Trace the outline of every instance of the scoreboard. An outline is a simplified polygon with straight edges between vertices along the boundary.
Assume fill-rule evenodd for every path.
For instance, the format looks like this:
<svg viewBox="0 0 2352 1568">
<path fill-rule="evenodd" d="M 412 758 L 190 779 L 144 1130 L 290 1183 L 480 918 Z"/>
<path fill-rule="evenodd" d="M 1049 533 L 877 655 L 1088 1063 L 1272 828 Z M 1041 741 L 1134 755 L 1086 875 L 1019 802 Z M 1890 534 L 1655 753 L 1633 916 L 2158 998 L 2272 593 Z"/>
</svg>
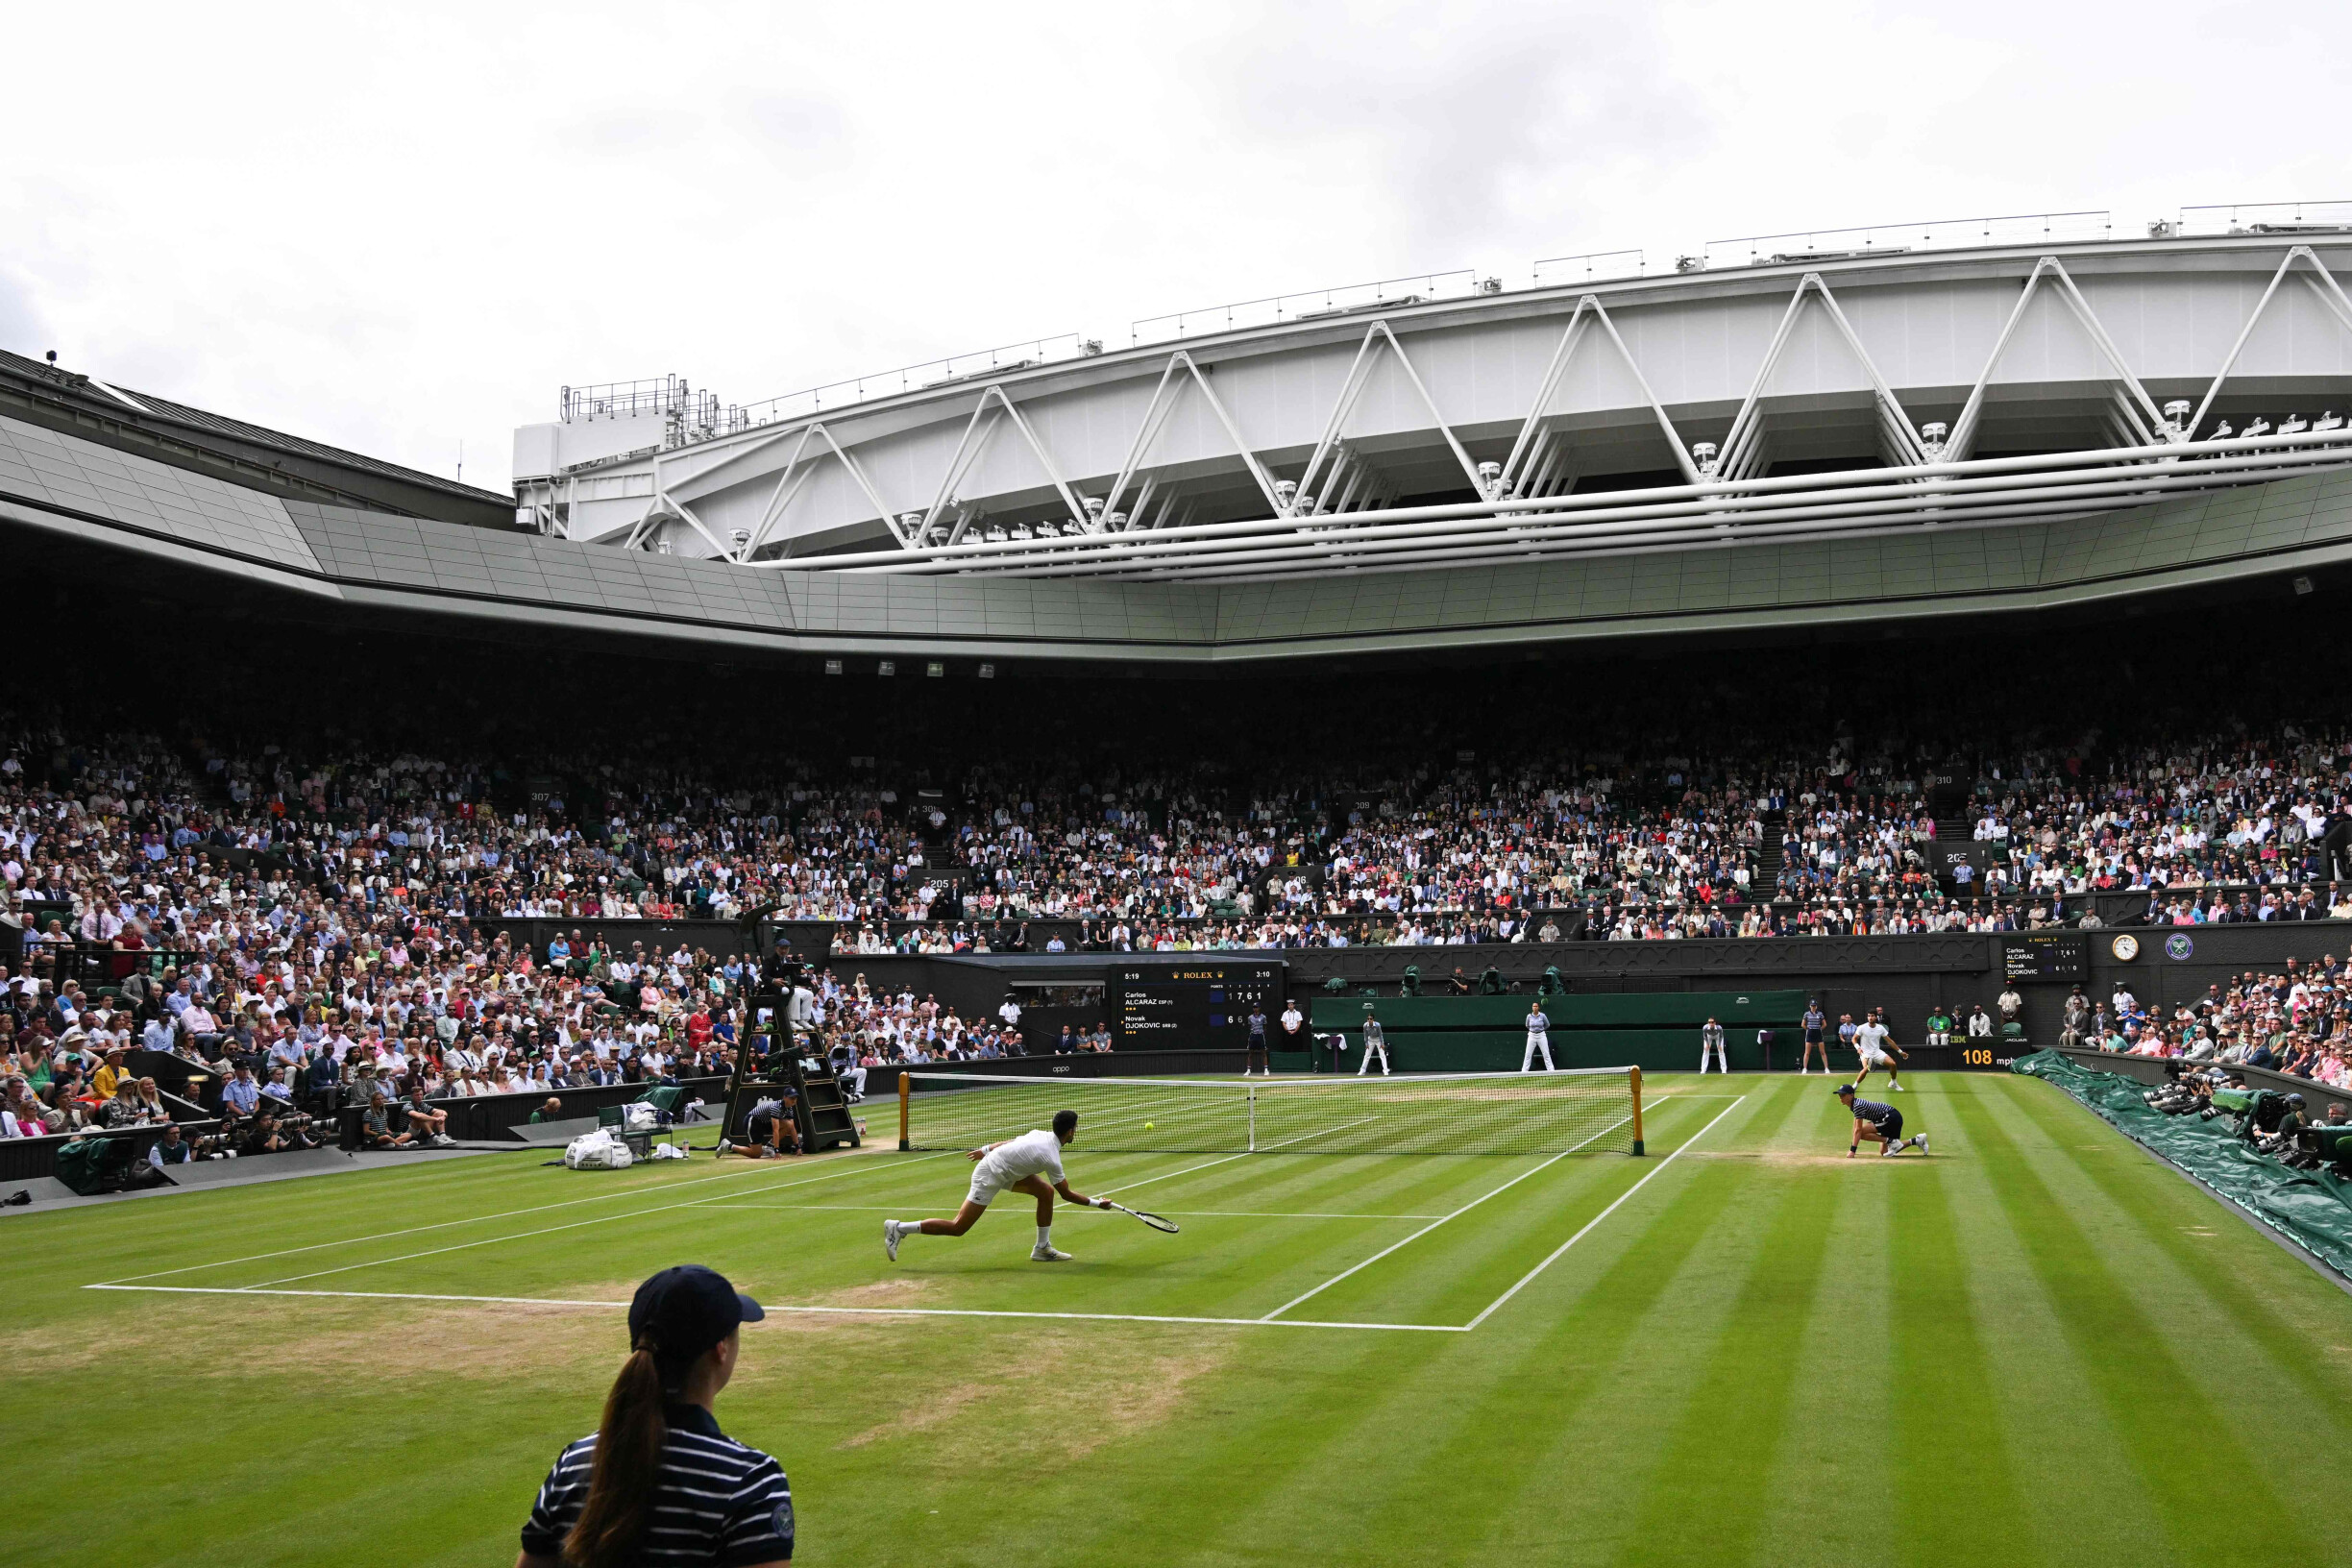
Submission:
<svg viewBox="0 0 2352 1568">
<path fill-rule="evenodd" d="M 2071 931 L 2005 936 L 2001 942 L 2003 979 L 2007 982 L 2080 982 L 2089 979 L 2089 938 Z"/>
<path fill-rule="evenodd" d="M 1285 1002 L 1286 966 L 1281 963 L 1170 962 L 1118 966 L 1109 972 L 1107 998 L 1115 1050 L 1239 1049 L 1247 1045 L 1248 1020 L 1254 1003 L 1263 1008 L 1271 1036 Z"/>
</svg>

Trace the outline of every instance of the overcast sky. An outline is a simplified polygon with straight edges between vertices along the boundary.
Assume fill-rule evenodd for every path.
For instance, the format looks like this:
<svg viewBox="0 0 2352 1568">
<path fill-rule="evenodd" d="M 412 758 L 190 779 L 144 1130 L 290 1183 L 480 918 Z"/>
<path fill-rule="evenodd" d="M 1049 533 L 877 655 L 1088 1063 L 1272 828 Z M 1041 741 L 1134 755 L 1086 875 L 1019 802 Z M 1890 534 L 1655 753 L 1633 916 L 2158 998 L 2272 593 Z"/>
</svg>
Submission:
<svg viewBox="0 0 2352 1568">
<path fill-rule="evenodd" d="M 1467 266 L 1523 284 L 1536 257 L 1641 247 L 1654 265 L 1719 236 L 1975 214 L 2106 208 L 2125 233 L 2188 204 L 2348 197 L 2345 33 L 2328 7 L 2030 3 L 1925 7 L 1802 4 L 1188 4 L 629 7 L 20 7 L 11 14 L 8 130 L 0 141 L 0 347 L 436 473 L 503 488 L 514 425 L 553 418 L 557 386 L 678 373 L 740 404 L 940 355 L 1075 330 L 1120 345 L 1136 317 L 1271 293 Z"/>
</svg>

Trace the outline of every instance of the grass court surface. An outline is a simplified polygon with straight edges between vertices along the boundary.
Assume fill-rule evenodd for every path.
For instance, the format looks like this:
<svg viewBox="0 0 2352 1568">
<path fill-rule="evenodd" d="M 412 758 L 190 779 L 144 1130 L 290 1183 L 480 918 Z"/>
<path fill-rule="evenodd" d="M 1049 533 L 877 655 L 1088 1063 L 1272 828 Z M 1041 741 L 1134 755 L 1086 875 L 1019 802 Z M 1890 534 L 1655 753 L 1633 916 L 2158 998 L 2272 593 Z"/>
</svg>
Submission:
<svg viewBox="0 0 2352 1568">
<path fill-rule="evenodd" d="M 2352 1563 L 2335 1501 L 2352 1476 L 2352 1299 L 2045 1084 L 2000 1075 L 1922 1075 L 1898 1101 L 1934 1154 L 1845 1159 L 1848 1119 L 1820 1077 L 1650 1078 L 1648 1156 L 1114 1155 L 1068 1151 L 1073 1185 L 1181 1221 L 1173 1237 L 1115 1213 L 1063 1212 L 1055 1238 L 1077 1262 L 1033 1265 L 1031 1201 L 1009 1193 L 966 1238 L 915 1238 L 888 1264 L 881 1219 L 953 1213 L 968 1170 L 960 1157 L 872 1152 L 772 1164 L 694 1162 L 574 1174 L 519 1154 L 26 1215 L 4 1222 L 0 1562 L 508 1563 L 534 1487 L 562 1443 L 590 1429 L 625 1345 L 622 1310 L 639 1279 L 672 1262 L 707 1262 L 771 1307 L 718 1413 L 728 1432 L 777 1453 L 793 1480 L 806 1564 L 1743 1563 Z"/>
</svg>

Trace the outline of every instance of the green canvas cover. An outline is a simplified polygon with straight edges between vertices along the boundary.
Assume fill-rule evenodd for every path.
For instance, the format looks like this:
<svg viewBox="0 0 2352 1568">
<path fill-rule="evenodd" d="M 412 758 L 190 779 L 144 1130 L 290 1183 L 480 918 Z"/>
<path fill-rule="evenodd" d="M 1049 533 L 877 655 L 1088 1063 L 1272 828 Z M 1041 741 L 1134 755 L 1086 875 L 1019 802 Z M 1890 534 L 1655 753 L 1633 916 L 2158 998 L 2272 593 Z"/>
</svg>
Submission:
<svg viewBox="0 0 2352 1568">
<path fill-rule="evenodd" d="M 2011 1070 L 2051 1082 L 2119 1131 L 2341 1274 L 2352 1278 L 2352 1185 L 2326 1170 L 2311 1172 L 2292 1170 L 2233 1135 L 2227 1119 L 2205 1122 L 2193 1116 L 2171 1116 L 2148 1108 L 2142 1097 L 2148 1087 L 2123 1075 L 2090 1069 L 2053 1049 L 2018 1059 Z M 2214 1095 L 2218 1105 L 2225 1090 Z"/>
</svg>

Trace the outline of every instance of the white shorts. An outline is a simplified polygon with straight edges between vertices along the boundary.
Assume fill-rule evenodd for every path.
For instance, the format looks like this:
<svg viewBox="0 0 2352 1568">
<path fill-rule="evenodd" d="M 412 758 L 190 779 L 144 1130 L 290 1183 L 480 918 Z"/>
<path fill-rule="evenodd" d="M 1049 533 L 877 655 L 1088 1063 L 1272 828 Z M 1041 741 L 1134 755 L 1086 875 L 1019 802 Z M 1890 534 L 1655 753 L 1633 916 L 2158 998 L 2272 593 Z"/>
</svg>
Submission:
<svg viewBox="0 0 2352 1568">
<path fill-rule="evenodd" d="M 1860 1058 L 1863 1070 L 1880 1067 L 1892 1070 L 1896 1065 L 1890 1056 L 1883 1054 L 1863 1053 Z"/>
<path fill-rule="evenodd" d="M 993 1169 L 984 1163 L 974 1170 L 967 1201 L 983 1208 L 988 1207 L 996 1196 L 1027 1178 L 1019 1176 L 1012 1176 Z"/>
</svg>

